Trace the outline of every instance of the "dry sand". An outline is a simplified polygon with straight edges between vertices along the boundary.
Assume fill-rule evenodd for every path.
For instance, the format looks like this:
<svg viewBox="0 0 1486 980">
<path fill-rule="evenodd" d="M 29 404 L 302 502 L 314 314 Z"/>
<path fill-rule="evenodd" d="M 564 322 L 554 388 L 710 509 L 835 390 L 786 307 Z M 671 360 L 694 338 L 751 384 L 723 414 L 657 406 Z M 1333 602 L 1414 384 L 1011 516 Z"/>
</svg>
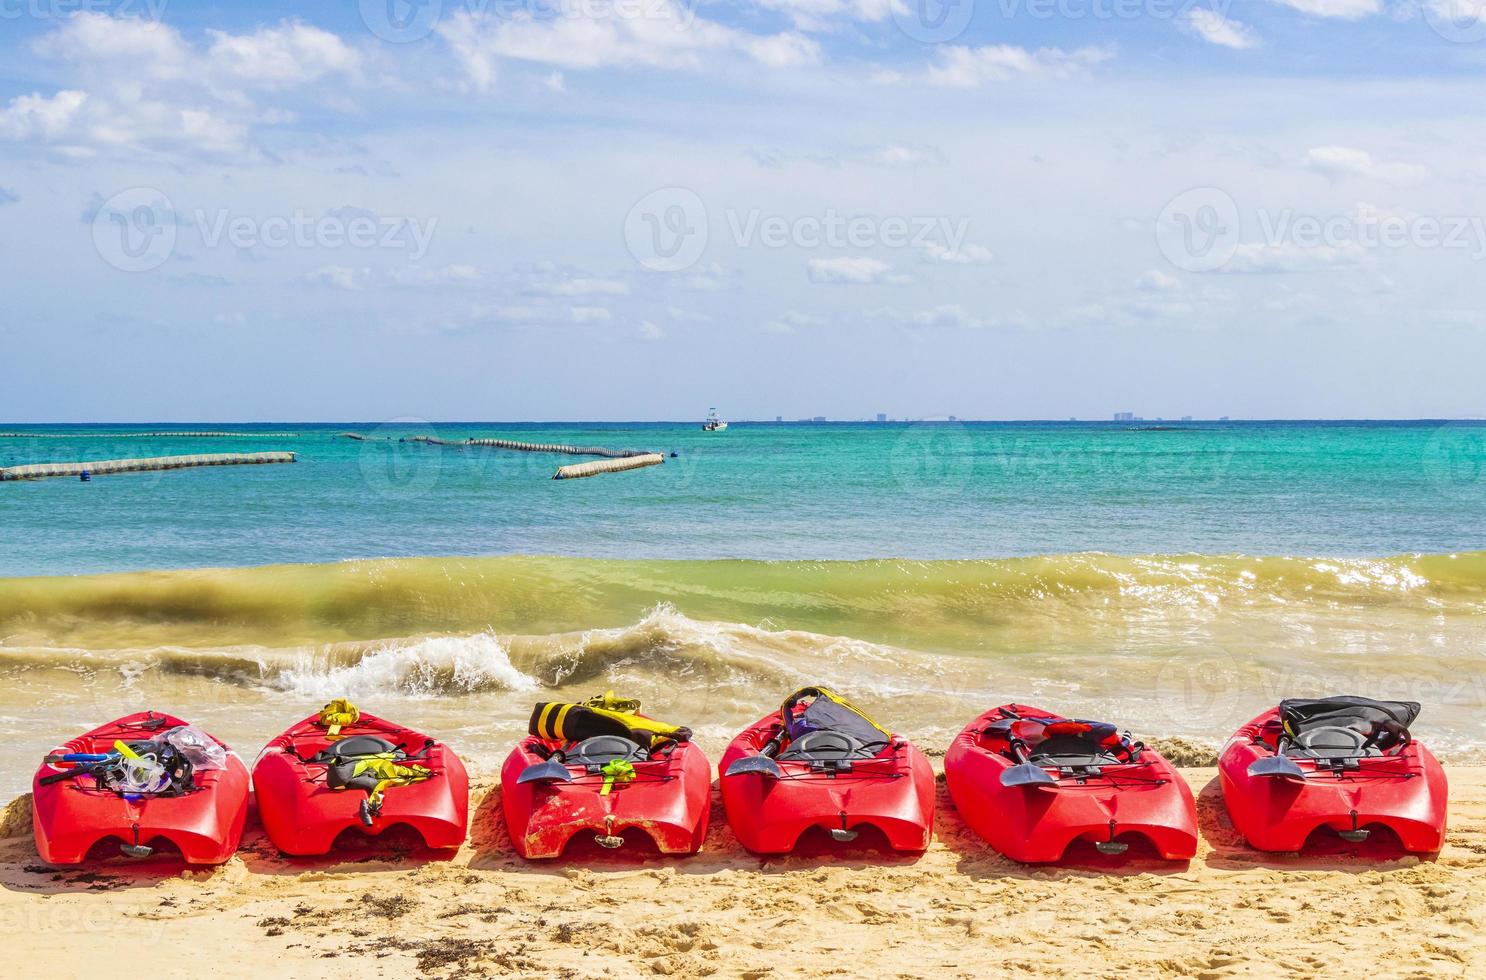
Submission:
<svg viewBox="0 0 1486 980">
<path fill-rule="evenodd" d="M 548 977 L 852 977 L 1347 975 L 1379 977 L 1486 976 L 1486 768 L 1454 768 L 1447 847 L 1435 860 L 1342 850 L 1322 856 L 1262 855 L 1244 848 L 1225 817 L 1213 769 L 1184 770 L 1199 798 L 1203 842 L 1189 866 L 1101 858 L 1091 851 L 1067 867 L 1032 869 L 1002 859 L 966 830 L 942 793 L 936 839 L 927 854 L 914 859 L 861 850 L 765 861 L 742 852 L 716 810 L 705 852 L 690 860 L 601 855 L 567 863 L 528 864 L 512 856 L 499 814 L 499 795 L 487 782 L 476 790 L 470 842 L 452 857 L 376 847 L 342 852 L 333 860 L 286 862 L 251 825 L 240 854 L 221 869 L 183 873 L 178 864 L 124 864 L 64 870 L 43 866 L 35 853 L 23 800 L 12 805 L 0 830 L 0 913 L 12 966 L 26 976 L 140 975 L 172 977 L 486 975 Z"/>
</svg>

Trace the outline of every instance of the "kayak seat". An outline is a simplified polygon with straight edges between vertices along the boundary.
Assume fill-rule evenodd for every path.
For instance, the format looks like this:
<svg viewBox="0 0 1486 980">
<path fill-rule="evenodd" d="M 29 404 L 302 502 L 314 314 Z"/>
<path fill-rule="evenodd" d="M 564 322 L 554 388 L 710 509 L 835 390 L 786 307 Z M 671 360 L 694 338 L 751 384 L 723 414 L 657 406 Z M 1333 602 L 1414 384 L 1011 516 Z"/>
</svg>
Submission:
<svg viewBox="0 0 1486 980">
<path fill-rule="evenodd" d="M 780 761 L 828 762 L 874 758 L 886 743 L 882 741 L 868 742 L 850 733 L 830 730 L 818 730 L 806 734 L 792 741 L 777 757 Z"/>
<path fill-rule="evenodd" d="M 357 735 L 345 738 L 331 744 L 317 754 L 316 759 L 321 761 L 340 760 L 373 756 L 385 753 L 394 753 L 398 748 L 392 743 L 380 737 L 372 735 Z"/>
<path fill-rule="evenodd" d="M 1030 752 L 1028 761 L 1036 765 L 1063 768 L 1094 767 L 1120 764 L 1123 760 L 1116 754 L 1091 739 L 1076 735 L 1053 736 L 1037 744 Z"/>
<path fill-rule="evenodd" d="M 599 768 L 614 761 L 641 762 L 649 760 L 649 752 L 641 745 L 625 737 L 614 735 L 600 735 L 583 740 L 563 753 L 564 764 L 589 768 Z"/>
<path fill-rule="evenodd" d="M 1282 751 L 1285 756 L 1315 759 L 1324 761 L 1381 755 L 1381 751 L 1374 745 L 1365 746 L 1367 736 L 1353 728 L 1338 726 L 1315 726 L 1302 731 L 1293 740 L 1287 740 Z"/>
</svg>

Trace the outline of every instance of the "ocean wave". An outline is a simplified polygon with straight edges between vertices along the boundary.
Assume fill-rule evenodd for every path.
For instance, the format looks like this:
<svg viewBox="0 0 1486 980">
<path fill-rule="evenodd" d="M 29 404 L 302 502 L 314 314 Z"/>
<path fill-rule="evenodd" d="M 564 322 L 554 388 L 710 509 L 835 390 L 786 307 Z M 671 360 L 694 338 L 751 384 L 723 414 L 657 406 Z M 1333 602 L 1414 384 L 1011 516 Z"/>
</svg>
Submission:
<svg viewBox="0 0 1486 980">
<path fill-rule="evenodd" d="M 664 603 L 697 621 L 751 623 L 931 650 L 983 651 L 989 637 L 1015 623 L 1049 634 L 1087 622 L 1128 623 L 1159 615 L 1306 607 L 1376 608 L 1479 615 L 1486 607 L 1486 552 L 1370 558 L 1073 555 L 963 561 L 640 561 L 529 557 L 373 560 L 329 564 L 0 580 L 0 647 L 283 647 L 442 634 L 542 636 L 589 630 L 588 661 L 624 655 L 604 630 L 627 629 Z"/>
</svg>

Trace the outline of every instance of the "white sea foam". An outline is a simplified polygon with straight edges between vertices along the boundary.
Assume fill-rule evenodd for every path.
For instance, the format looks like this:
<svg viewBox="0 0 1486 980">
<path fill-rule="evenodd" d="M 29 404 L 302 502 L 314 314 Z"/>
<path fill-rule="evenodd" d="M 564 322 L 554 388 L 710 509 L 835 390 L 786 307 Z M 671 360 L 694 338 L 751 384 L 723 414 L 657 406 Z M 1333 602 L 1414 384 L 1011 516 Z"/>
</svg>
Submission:
<svg viewBox="0 0 1486 980">
<path fill-rule="evenodd" d="M 271 682 L 275 687 L 297 695 L 316 698 L 386 694 L 438 695 L 498 691 L 530 691 L 539 688 L 539 682 L 514 667 L 502 639 L 488 632 L 466 636 L 432 637 L 396 641 L 370 650 L 353 663 L 336 665 L 310 653 L 282 669 Z"/>
</svg>

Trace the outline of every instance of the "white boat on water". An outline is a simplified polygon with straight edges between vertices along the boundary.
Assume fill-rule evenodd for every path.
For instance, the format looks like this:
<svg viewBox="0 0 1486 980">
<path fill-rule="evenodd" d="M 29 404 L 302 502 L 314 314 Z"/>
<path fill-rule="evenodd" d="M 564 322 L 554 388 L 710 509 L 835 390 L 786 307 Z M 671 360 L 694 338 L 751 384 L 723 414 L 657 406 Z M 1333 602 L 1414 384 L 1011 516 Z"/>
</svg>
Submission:
<svg viewBox="0 0 1486 980">
<path fill-rule="evenodd" d="M 727 422 L 719 418 L 717 414 L 717 410 L 715 407 L 710 409 L 709 414 L 702 424 L 702 431 L 709 432 L 714 432 L 726 430 L 728 426 Z"/>
</svg>

